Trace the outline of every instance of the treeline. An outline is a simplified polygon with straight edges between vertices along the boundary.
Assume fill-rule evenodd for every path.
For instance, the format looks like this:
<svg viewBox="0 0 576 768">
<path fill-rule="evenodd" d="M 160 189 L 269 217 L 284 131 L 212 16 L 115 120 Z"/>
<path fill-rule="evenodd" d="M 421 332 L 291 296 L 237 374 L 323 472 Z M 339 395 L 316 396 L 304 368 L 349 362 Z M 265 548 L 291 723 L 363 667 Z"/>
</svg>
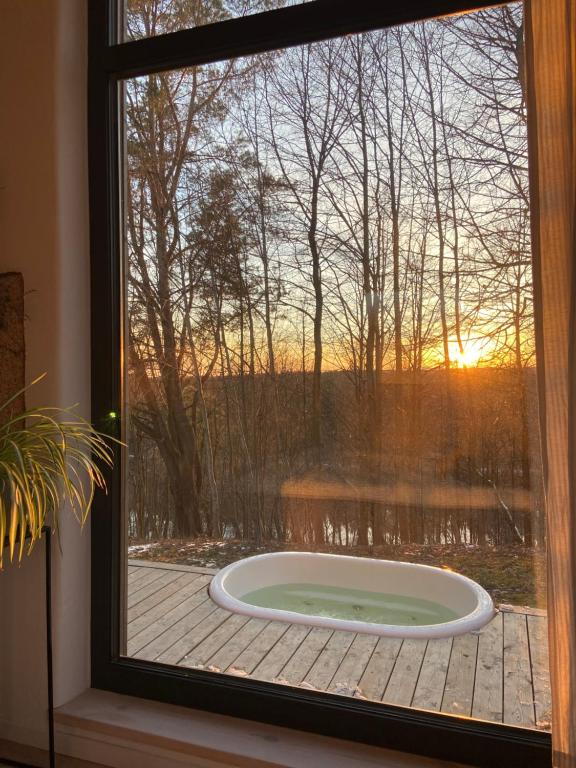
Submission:
<svg viewBox="0 0 576 768">
<path fill-rule="evenodd" d="M 310 462 L 309 430 L 301 404 L 305 390 L 311 387 L 311 373 L 281 374 L 279 383 L 282 405 L 279 435 L 271 432 L 264 418 L 253 425 L 259 456 L 252 466 L 237 429 L 231 436 L 226 410 L 212 408 L 210 426 L 215 448 L 215 474 L 219 481 L 219 506 L 221 514 L 218 529 L 203 528 L 207 534 L 257 541 L 293 541 L 307 546 L 426 543 L 431 544 L 477 544 L 544 543 L 545 527 L 540 494 L 525 488 L 518 436 L 522 425 L 514 403 L 517 393 L 515 375 L 509 369 L 452 370 L 451 405 L 454 420 L 450 426 L 446 419 L 446 393 L 443 371 L 428 371 L 420 376 L 406 371 L 402 399 L 412 414 L 396 432 L 389 423 L 383 427 L 382 449 L 376 459 L 364 453 L 362 435 L 352 430 L 359 414 L 351 380 L 343 373 L 326 373 L 324 397 L 326 411 L 339 416 L 326 421 L 330 447 L 320 468 Z M 132 459 L 130 478 L 131 514 L 129 532 L 134 539 L 159 539 L 173 536 L 174 509 L 163 465 L 154 442 L 135 433 L 130 445 L 139 447 Z M 266 376 L 258 378 L 253 392 L 246 393 L 251 406 L 265 412 L 276 396 Z M 215 378 L 210 383 L 210 399 L 220 403 L 228 397 L 241 399 L 241 381 Z M 379 389 L 386 413 L 398 407 L 398 384 L 385 375 Z M 533 440 L 530 458 L 532 488 L 540 489 L 538 442 Z M 531 411 L 536 412 L 535 370 L 528 370 L 525 382 Z M 281 471 L 275 454 L 282 446 L 286 452 Z M 457 429 L 458 439 L 453 442 L 449 427 Z M 372 474 L 375 462 L 379 463 L 376 480 Z"/>
<path fill-rule="evenodd" d="M 536 447 L 534 352 L 521 4 L 468 15 L 368 33 L 282 51 L 134 79 L 125 83 L 127 298 L 127 363 L 130 533 L 139 538 L 200 535 L 355 544 L 385 541 L 470 541 L 542 543 L 539 458 Z M 167 31 L 174 20 L 163 3 L 132 3 L 131 28 Z M 201 24 L 227 13 L 222 3 L 182 3 L 169 8 L 202 10 Z"/>
</svg>

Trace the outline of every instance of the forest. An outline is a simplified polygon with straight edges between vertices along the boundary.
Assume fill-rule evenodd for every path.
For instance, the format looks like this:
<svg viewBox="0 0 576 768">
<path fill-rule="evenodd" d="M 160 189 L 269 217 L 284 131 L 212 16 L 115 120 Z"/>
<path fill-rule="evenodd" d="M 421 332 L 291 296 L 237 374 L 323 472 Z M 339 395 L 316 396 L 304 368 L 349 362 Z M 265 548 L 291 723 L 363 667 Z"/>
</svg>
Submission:
<svg viewBox="0 0 576 768">
<path fill-rule="evenodd" d="M 126 523 L 130 541 L 225 539 L 315 549 L 329 544 L 350 548 L 386 544 L 467 544 L 545 546 L 538 430 L 522 4 L 514 3 L 488 10 L 339 38 L 279 51 L 134 78 L 122 84 L 124 125 L 123 204 L 124 215 Z M 129 39 L 196 26 L 280 3 L 245 5 L 234 0 L 127 0 L 124 28 Z"/>
</svg>

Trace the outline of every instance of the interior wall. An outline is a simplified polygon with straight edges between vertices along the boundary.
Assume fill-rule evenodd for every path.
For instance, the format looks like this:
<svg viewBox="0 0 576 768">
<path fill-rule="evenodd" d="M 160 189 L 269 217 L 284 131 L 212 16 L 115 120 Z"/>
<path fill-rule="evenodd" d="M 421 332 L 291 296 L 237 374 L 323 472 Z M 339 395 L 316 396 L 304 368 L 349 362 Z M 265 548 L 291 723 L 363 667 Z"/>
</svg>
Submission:
<svg viewBox="0 0 576 768">
<path fill-rule="evenodd" d="M 21 271 L 24 275 L 26 324 L 26 377 L 28 381 L 45 372 L 47 377 L 27 394 L 27 405 L 78 405 L 78 412 L 89 416 L 89 270 L 86 111 L 86 0 L 0 0 L 0 271 Z M 42 545 L 19 566 L 6 566 L 0 577 L 0 737 L 45 747 L 46 698 L 43 554 Z M 63 704 L 89 686 L 89 528 L 81 532 L 71 514 L 63 512 L 60 541 L 61 551 L 54 540 L 53 586 L 55 705 Z"/>
</svg>

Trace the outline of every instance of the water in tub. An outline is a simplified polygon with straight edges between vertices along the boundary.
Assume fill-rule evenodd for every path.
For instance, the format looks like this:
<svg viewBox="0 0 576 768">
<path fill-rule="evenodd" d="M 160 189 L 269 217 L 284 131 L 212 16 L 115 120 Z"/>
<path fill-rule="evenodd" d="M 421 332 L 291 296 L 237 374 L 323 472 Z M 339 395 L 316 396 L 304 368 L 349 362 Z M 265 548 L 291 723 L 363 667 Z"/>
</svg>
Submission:
<svg viewBox="0 0 576 768">
<path fill-rule="evenodd" d="M 246 594 L 241 598 L 244 602 L 257 606 L 295 612 L 302 614 L 373 623 L 406 626 L 417 626 L 437 624 L 457 619 L 458 615 L 447 607 L 432 601 L 388 593 L 382 593 L 324 585 L 307 583 L 288 583 L 257 589 Z"/>
</svg>

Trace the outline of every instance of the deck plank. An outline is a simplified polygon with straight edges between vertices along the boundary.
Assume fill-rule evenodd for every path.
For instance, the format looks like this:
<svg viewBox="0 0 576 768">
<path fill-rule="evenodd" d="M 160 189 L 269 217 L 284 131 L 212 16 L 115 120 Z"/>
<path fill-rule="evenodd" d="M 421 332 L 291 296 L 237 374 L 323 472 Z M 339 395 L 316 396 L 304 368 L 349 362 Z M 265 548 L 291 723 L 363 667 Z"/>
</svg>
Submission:
<svg viewBox="0 0 576 768">
<path fill-rule="evenodd" d="M 403 641 L 382 699 L 386 703 L 409 706 L 413 697 L 427 645 L 427 640 L 419 638 L 408 638 Z"/>
<path fill-rule="evenodd" d="M 130 626 L 136 619 L 149 611 L 158 605 L 165 606 L 166 602 L 171 596 L 175 594 L 182 598 L 182 591 L 191 583 L 197 581 L 200 577 L 190 574 L 182 574 L 162 585 L 150 594 L 128 608 L 126 613 L 129 632 Z"/>
<path fill-rule="evenodd" d="M 504 633 L 504 722 L 520 726 L 535 727 L 534 694 L 532 684 L 527 625 L 527 617 L 523 614 L 509 612 L 503 613 Z"/>
<path fill-rule="evenodd" d="M 197 616 L 192 618 L 193 626 L 167 648 L 155 656 L 154 660 L 160 663 L 177 665 L 182 664 L 189 658 L 196 647 L 206 638 L 217 630 L 230 616 L 230 612 L 218 607 L 214 608 L 214 603 L 209 603 L 211 611 L 197 620 Z M 202 612 L 202 605 L 194 613 L 198 614 Z M 236 614 L 241 620 L 247 618 Z"/>
<path fill-rule="evenodd" d="M 326 690 L 331 682 L 354 638 L 354 633 L 343 631 L 334 631 L 324 648 L 317 657 L 303 680 L 303 685 L 308 686 L 320 690 Z"/>
<path fill-rule="evenodd" d="M 329 692 L 342 693 L 364 697 L 364 693 L 358 685 L 378 641 L 378 636 L 363 634 L 356 634 L 349 648 L 334 675 L 328 688 Z"/>
<path fill-rule="evenodd" d="M 375 700 L 381 700 L 393 669 L 403 641 L 399 638 L 385 637 L 379 637 L 375 647 L 358 683 L 358 688 L 364 697 Z"/>
<path fill-rule="evenodd" d="M 267 620 L 255 618 L 251 618 L 243 627 L 224 643 L 222 647 L 211 656 L 207 661 L 207 667 L 215 671 L 223 671 L 233 664 L 240 654 L 252 643 L 268 624 Z"/>
<path fill-rule="evenodd" d="M 186 601 L 201 592 L 200 601 L 208 599 L 207 586 L 209 582 L 209 578 L 199 575 L 172 595 L 156 605 L 128 624 L 128 640 L 134 639 L 141 632 L 150 628 L 159 630 L 157 634 L 167 628 L 169 622 L 175 623 L 180 618 L 190 609 Z"/>
<path fill-rule="evenodd" d="M 244 615 L 227 613 L 229 614 L 217 628 L 217 629 L 209 634 L 188 653 L 177 662 L 180 666 L 191 667 L 204 667 L 210 657 L 214 655 L 249 622 L 249 617 Z"/>
<path fill-rule="evenodd" d="M 302 682 L 321 652 L 322 652 L 333 633 L 332 630 L 319 627 L 313 627 L 304 640 L 280 672 L 280 677 L 283 681 L 296 685 Z"/>
<path fill-rule="evenodd" d="M 291 625 L 288 629 L 255 668 L 253 672 L 253 676 L 259 679 L 266 680 L 275 680 L 279 675 L 281 670 L 292 656 L 311 630 L 311 627 L 304 625 L 298 624 L 296 625 Z"/>
<path fill-rule="evenodd" d="M 472 708 L 475 680 L 478 645 L 478 634 L 466 634 L 454 637 L 441 708 L 441 712 L 470 716 Z"/>
<path fill-rule="evenodd" d="M 452 647 L 452 638 L 437 638 L 429 640 L 424 656 L 415 689 L 411 705 L 416 708 L 434 711 L 440 711 Z"/>
<path fill-rule="evenodd" d="M 472 717 L 494 722 L 502 722 L 503 716 L 503 613 L 498 613 L 494 618 L 479 634 L 476 674 L 472 711 Z"/>
<path fill-rule="evenodd" d="M 129 592 L 129 600 L 133 600 L 138 593 L 148 585 L 149 585 L 161 578 L 165 572 L 158 570 L 149 570 L 139 579 L 134 583 L 130 582 L 130 576 L 127 578 L 129 579 L 128 583 L 130 587 Z"/>
<path fill-rule="evenodd" d="M 535 715 L 535 724 L 537 728 L 549 730 L 551 726 L 551 700 L 550 679 L 548 661 L 548 639 L 547 622 L 545 618 L 528 615 L 527 621 L 534 695 Z"/>
<path fill-rule="evenodd" d="M 192 572 L 205 574 L 213 576 L 219 571 L 215 568 L 208 568 L 201 566 L 161 561 L 144 561 L 133 558 L 128 558 L 128 566 L 143 567 L 148 569 L 177 570 L 181 572 Z"/>
<path fill-rule="evenodd" d="M 211 602 L 206 594 L 202 590 L 183 602 L 175 609 L 161 618 L 129 641 L 129 648 L 139 648 L 131 653 L 143 659 L 153 660 L 158 655 L 169 648 L 176 640 L 182 637 L 199 622 L 215 610 L 215 605 Z"/>
<path fill-rule="evenodd" d="M 127 604 L 128 610 L 135 607 L 139 603 L 167 585 L 176 580 L 179 576 L 178 572 L 172 572 L 161 572 L 160 576 L 137 590 L 129 593 Z"/>
<path fill-rule="evenodd" d="M 265 628 L 255 639 L 252 643 L 245 648 L 234 661 L 230 663 L 227 671 L 234 674 L 245 674 L 250 675 L 287 631 L 291 625 L 283 622 L 272 621 Z"/>
<path fill-rule="evenodd" d="M 143 567 L 132 566 L 128 573 L 128 583 L 131 587 L 135 589 L 138 581 L 146 576 L 150 576 L 151 570 L 153 570 Z"/>
</svg>

